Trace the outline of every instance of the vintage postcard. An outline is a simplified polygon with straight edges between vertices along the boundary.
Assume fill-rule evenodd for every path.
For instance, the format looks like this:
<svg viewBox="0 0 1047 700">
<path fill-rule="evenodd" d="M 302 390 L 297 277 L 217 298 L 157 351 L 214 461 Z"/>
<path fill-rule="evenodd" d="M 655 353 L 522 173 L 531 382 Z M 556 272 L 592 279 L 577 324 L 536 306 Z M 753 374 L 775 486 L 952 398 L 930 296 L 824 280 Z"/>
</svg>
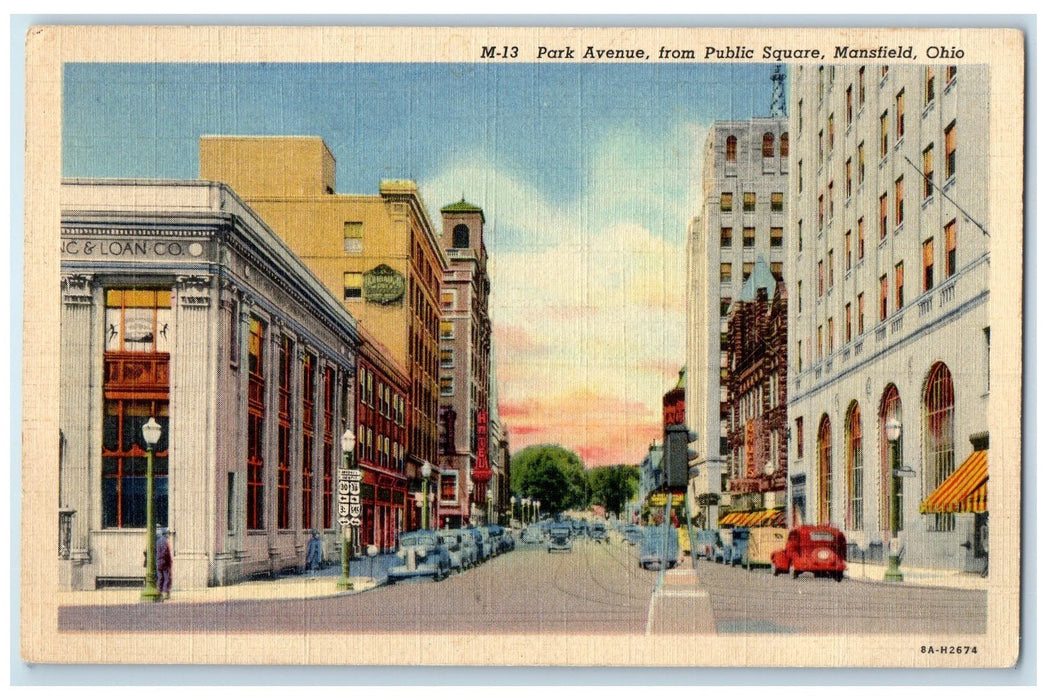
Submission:
<svg viewBox="0 0 1047 700">
<path fill-rule="evenodd" d="M 1009 668 L 1019 659 L 1022 398 L 1024 34 L 1010 29 L 799 28 L 33 26 L 26 37 L 25 294 L 20 643 L 25 662 L 68 664 L 213 664 Z"/>
</svg>

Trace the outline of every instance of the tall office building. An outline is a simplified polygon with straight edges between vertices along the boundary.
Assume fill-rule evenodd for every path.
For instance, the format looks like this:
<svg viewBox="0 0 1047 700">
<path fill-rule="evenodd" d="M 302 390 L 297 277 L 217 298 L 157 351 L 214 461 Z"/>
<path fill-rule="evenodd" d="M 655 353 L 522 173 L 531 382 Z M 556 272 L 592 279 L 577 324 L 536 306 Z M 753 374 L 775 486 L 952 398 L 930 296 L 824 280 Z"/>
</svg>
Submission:
<svg viewBox="0 0 1047 700">
<path fill-rule="evenodd" d="M 985 66 L 828 65 L 794 67 L 792 74 L 791 131 L 794 141 L 791 168 L 788 259 L 789 347 L 790 500 L 793 521 L 834 523 L 873 560 L 891 546 L 904 547 L 904 564 L 979 570 L 986 562 L 985 458 L 988 442 L 989 350 L 988 282 L 989 76 Z M 961 471 L 970 478 L 970 489 L 948 481 Z"/>
<path fill-rule="evenodd" d="M 725 465 L 729 453 L 726 422 L 727 326 L 732 300 L 737 299 L 759 259 L 764 260 L 775 277 L 781 279 L 785 252 L 785 228 L 788 214 L 786 202 L 789 173 L 789 128 L 785 118 L 757 118 L 745 121 L 718 121 L 711 126 L 705 147 L 702 178 L 703 193 L 701 214 L 689 226 L 687 252 L 687 368 L 686 400 L 688 429 L 699 436 L 692 448 L 698 455 L 691 460 L 689 496 L 692 510 L 707 527 L 717 526 L 721 502 L 727 489 Z"/>
</svg>

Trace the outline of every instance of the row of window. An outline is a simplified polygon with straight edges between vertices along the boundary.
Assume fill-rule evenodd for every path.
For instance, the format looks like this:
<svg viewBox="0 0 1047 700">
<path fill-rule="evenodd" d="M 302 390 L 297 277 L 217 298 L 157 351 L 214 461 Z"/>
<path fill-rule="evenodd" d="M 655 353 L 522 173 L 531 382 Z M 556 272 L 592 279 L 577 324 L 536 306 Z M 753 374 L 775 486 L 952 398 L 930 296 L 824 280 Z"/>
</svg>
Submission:
<svg viewBox="0 0 1047 700">
<path fill-rule="evenodd" d="M 405 398 L 395 393 L 395 389 L 385 382 L 366 366 L 360 367 L 359 388 L 360 403 L 375 409 L 381 416 L 394 421 L 399 427 L 405 427 L 406 421 Z"/>
<path fill-rule="evenodd" d="M 782 248 L 784 239 L 784 229 L 780 226 L 770 226 L 768 233 L 768 244 L 770 248 Z M 743 227 L 742 232 L 742 244 L 744 248 L 752 248 L 756 247 L 756 227 Z M 733 244 L 733 227 L 721 227 L 720 244 L 721 248 L 730 248 Z"/>
<path fill-rule="evenodd" d="M 742 212 L 756 212 L 757 198 L 755 192 L 743 192 L 742 203 Z M 784 211 L 784 192 L 772 192 L 769 200 L 770 212 L 780 212 Z M 720 196 L 720 212 L 729 212 L 733 210 L 734 204 L 733 192 L 722 192 Z"/>
<path fill-rule="evenodd" d="M 720 280 L 721 284 L 730 284 L 732 281 L 732 272 L 733 268 L 732 263 L 728 262 L 720 263 Z M 777 281 L 782 281 L 782 262 L 770 262 L 769 267 L 772 274 Z M 748 280 L 754 269 L 754 263 L 750 262 L 743 262 L 742 267 L 743 283 Z M 721 309 L 725 308 L 723 302 L 726 302 L 726 308 L 730 307 L 730 299 L 724 298 L 721 304 Z M 721 315 L 727 315 L 722 313 Z"/>
<path fill-rule="evenodd" d="M 728 135 L 725 140 L 725 159 L 727 163 L 733 163 L 737 162 L 738 154 L 738 140 L 736 136 L 732 135 Z M 775 135 L 771 132 L 765 132 L 762 137 L 761 150 L 762 158 L 773 158 L 775 155 Z M 788 132 L 783 132 L 779 138 L 778 149 L 778 154 L 783 158 L 787 158 L 789 154 L 789 139 Z"/>
</svg>

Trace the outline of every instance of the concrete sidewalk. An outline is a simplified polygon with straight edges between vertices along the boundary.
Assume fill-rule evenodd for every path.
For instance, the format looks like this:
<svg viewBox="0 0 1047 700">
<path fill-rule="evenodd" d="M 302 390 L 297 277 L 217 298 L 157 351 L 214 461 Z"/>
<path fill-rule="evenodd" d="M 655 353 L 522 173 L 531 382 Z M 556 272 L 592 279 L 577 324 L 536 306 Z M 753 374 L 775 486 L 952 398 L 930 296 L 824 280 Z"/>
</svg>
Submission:
<svg viewBox="0 0 1047 700">
<path fill-rule="evenodd" d="M 232 601 L 298 599 L 357 594 L 374 588 L 385 583 L 387 570 L 397 562 L 395 554 L 383 554 L 375 557 L 373 562 L 364 557 L 350 561 L 350 580 L 353 585 L 352 590 L 340 590 L 337 585 L 341 575 L 340 562 L 329 564 L 314 573 L 301 573 L 279 574 L 271 578 L 254 579 L 227 586 L 186 589 L 177 586 L 177 566 L 174 572 L 174 584 L 169 602 L 175 603 L 226 602 Z M 136 603 L 140 600 L 141 588 L 108 588 L 86 591 L 60 591 L 57 596 L 59 605 L 116 605 Z"/>
<path fill-rule="evenodd" d="M 899 568 L 903 577 L 903 582 L 892 582 L 887 585 L 927 586 L 973 590 L 988 590 L 990 578 L 977 574 L 945 570 L 913 568 L 905 566 L 904 561 Z M 887 568 L 885 564 L 864 563 L 860 562 L 848 562 L 845 577 L 855 580 L 884 582 L 884 575 Z"/>
</svg>

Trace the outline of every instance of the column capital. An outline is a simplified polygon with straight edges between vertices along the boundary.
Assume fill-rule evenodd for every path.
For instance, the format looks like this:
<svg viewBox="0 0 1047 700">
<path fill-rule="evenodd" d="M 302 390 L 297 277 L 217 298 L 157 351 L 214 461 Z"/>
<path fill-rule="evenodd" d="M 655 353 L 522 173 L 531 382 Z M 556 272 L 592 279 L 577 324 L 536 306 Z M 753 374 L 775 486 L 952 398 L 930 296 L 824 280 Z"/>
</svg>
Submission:
<svg viewBox="0 0 1047 700">
<path fill-rule="evenodd" d="M 176 277 L 176 285 L 180 302 L 183 307 L 209 307 L 211 302 L 210 291 L 211 275 L 185 275 Z"/>
<path fill-rule="evenodd" d="M 92 302 L 92 297 L 93 275 L 75 274 L 62 275 L 61 279 L 62 297 L 63 303 L 69 305 L 90 305 Z"/>
</svg>

